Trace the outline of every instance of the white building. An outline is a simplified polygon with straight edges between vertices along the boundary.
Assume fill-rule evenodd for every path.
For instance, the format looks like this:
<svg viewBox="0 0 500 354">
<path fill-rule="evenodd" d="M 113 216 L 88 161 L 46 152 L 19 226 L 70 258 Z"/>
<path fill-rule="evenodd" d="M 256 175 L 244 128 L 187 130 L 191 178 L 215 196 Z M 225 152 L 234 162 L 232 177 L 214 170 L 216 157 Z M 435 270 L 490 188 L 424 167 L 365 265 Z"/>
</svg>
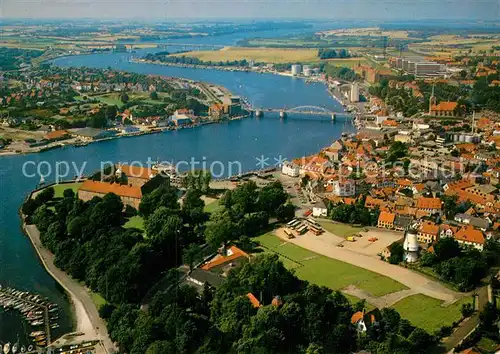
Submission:
<svg viewBox="0 0 500 354">
<path fill-rule="evenodd" d="M 282 173 L 285 175 L 292 177 L 299 177 L 299 173 L 300 171 L 299 167 L 294 164 L 290 162 L 285 162 L 282 167 Z"/>
<path fill-rule="evenodd" d="M 297 64 L 295 64 L 291 66 L 291 72 L 293 76 L 297 76 L 297 75 L 301 74 L 302 70 L 302 69 L 301 65 Z"/>
<path fill-rule="evenodd" d="M 353 102 L 359 102 L 359 88 L 358 83 L 354 82 L 351 84 L 350 95 L 350 101 Z"/>
<path fill-rule="evenodd" d="M 341 180 L 337 180 L 332 182 L 333 188 L 333 193 L 337 196 L 343 197 L 347 197 L 354 196 L 355 194 L 355 182 L 352 180 L 347 180 L 339 181 Z"/>
<path fill-rule="evenodd" d="M 417 232 L 414 226 L 413 226 L 408 229 L 405 233 L 404 241 L 403 245 L 404 251 L 404 260 L 409 263 L 415 263 L 418 259 L 419 244 L 417 238 Z"/>
<path fill-rule="evenodd" d="M 326 217 L 327 215 L 327 209 L 324 203 L 320 201 L 313 206 L 312 215 L 315 217 Z"/>
</svg>

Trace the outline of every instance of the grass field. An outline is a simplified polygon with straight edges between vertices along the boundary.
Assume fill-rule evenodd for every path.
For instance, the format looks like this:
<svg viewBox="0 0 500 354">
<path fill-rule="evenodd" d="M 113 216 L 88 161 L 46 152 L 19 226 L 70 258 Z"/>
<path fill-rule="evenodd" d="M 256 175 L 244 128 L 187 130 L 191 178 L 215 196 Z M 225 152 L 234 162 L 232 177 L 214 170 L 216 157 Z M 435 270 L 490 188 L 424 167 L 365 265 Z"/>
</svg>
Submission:
<svg viewBox="0 0 500 354">
<path fill-rule="evenodd" d="M 279 254 L 286 267 L 290 269 L 295 269 L 296 275 L 301 279 L 309 281 L 318 285 L 326 286 L 334 290 L 340 290 L 350 285 L 354 285 L 376 296 L 380 296 L 405 289 L 405 286 L 391 279 L 378 274 L 346 263 L 322 256 L 310 251 L 290 243 L 283 242 L 276 236 L 271 233 L 268 233 L 253 239 L 263 246 L 266 252 L 275 252 Z"/>
<path fill-rule="evenodd" d="M 132 217 L 122 226 L 125 228 L 137 228 L 137 229 L 145 231 L 144 222 L 143 218 L 141 216 L 137 215 Z"/>
<path fill-rule="evenodd" d="M 350 226 L 351 225 L 341 224 L 337 224 L 325 221 L 318 220 L 319 224 L 327 231 L 331 233 L 340 237 L 346 237 L 351 236 L 362 231 L 362 228 Z"/>
<path fill-rule="evenodd" d="M 99 310 L 101 306 L 102 306 L 108 303 L 107 302 L 100 294 L 90 291 L 90 295 L 93 302 L 97 309 Z"/>
<path fill-rule="evenodd" d="M 357 66 L 359 62 L 362 66 L 363 65 L 369 64 L 369 62 L 366 58 L 360 57 L 356 58 L 352 58 L 338 59 L 328 59 L 327 61 L 328 65 L 336 66 L 339 67 L 343 67 L 352 68 L 356 66 Z"/>
<path fill-rule="evenodd" d="M 219 200 L 215 200 L 205 205 L 204 210 L 205 212 L 209 213 L 213 213 L 221 209 L 222 209 L 222 207 L 219 203 Z"/>
<path fill-rule="evenodd" d="M 195 57 L 205 61 L 230 61 L 247 59 L 245 60 L 252 60 L 256 62 L 275 63 L 296 63 L 300 62 L 305 63 L 319 62 L 318 53 L 318 49 L 302 49 L 274 48 L 260 48 L 238 47 L 226 47 L 218 51 L 201 51 L 178 54 L 180 56 Z"/>
<path fill-rule="evenodd" d="M 67 189 L 72 189 L 75 193 L 76 194 L 83 183 L 79 182 L 81 183 L 74 183 L 62 184 L 58 184 L 53 186 L 55 194 L 54 193 L 55 198 L 62 198 L 63 196 L 63 192 Z"/>
<path fill-rule="evenodd" d="M 417 294 L 403 299 L 398 302 L 393 306 L 402 316 L 404 318 L 408 320 L 414 325 L 422 328 L 431 333 L 445 325 L 451 326 L 453 322 L 458 321 L 461 317 L 461 306 L 465 303 L 472 303 L 472 299 L 470 297 L 466 297 L 445 308 L 441 306 L 442 302 L 436 299 L 431 298 L 421 294 Z"/>
</svg>

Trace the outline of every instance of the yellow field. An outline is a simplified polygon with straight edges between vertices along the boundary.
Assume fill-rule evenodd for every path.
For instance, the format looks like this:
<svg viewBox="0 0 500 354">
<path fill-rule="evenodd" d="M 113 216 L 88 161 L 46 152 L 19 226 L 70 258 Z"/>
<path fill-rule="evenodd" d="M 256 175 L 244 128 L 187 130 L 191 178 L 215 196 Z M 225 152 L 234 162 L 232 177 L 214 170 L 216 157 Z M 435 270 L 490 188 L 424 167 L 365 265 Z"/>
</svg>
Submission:
<svg viewBox="0 0 500 354">
<path fill-rule="evenodd" d="M 194 57 L 204 61 L 230 61 L 247 59 L 245 60 L 252 60 L 256 62 L 275 63 L 319 62 L 318 49 L 297 49 L 275 48 L 257 48 L 235 47 L 226 47 L 218 51 L 205 51 L 189 52 L 175 55 L 182 56 Z"/>
<path fill-rule="evenodd" d="M 327 60 L 328 64 L 335 66 L 352 68 L 356 66 L 357 66 L 359 62 L 362 66 L 368 64 L 368 60 L 366 58 L 362 57 L 357 57 L 359 58 L 354 58 L 334 59 L 329 59 Z"/>
</svg>

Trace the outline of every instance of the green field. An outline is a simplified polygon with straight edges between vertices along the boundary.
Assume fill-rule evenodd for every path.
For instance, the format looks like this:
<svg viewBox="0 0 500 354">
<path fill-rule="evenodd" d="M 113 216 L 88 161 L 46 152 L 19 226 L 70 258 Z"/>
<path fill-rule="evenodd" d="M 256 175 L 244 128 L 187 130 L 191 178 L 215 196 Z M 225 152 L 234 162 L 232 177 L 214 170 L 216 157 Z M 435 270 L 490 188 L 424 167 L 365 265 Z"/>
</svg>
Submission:
<svg viewBox="0 0 500 354">
<path fill-rule="evenodd" d="M 143 218 L 141 216 L 137 215 L 132 217 L 122 226 L 125 228 L 136 228 L 140 230 L 145 231 L 144 222 Z"/>
<path fill-rule="evenodd" d="M 209 203 L 205 205 L 204 210 L 205 212 L 209 213 L 213 213 L 221 209 L 222 209 L 222 207 L 219 203 L 219 200 L 215 200 L 215 201 Z"/>
<path fill-rule="evenodd" d="M 330 65 L 340 67 L 354 68 L 355 67 L 359 64 L 364 65 L 368 64 L 369 62 L 366 58 L 360 57 L 361 58 L 357 58 L 337 59 L 328 59 L 327 61 L 328 65 Z"/>
<path fill-rule="evenodd" d="M 407 297 L 401 300 L 391 307 L 395 308 L 400 313 L 402 317 L 408 320 L 414 325 L 424 329 L 431 333 L 445 325 L 451 326 L 453 322 L 460 320 L 461 316 L 460 310 L 463 303 L 472 303 L 471 297 L 466 297 L 446 307 L 442 307 L 442 301 L 419 294 Z"/>
<path fill-rule="evenodd" d="M 332 222 L 318 220 L 319 224 L 327 231 L 331 233 L 340 237 L 346 237 L 351 236 L 362 231 L 362 228 L 350 226 L 350 225 L 338 223 L 330 223 Z"/>
<path fill-rule="evenodd" d="M 276 236 L 270 233 L 268 233 L 253 239 L 261 245 L 266 252 L 274 252 L 279 254 L 286 267 L 290 269 L 295 269 L 296 275 L 301 279 L 309 281 L 318 285 L 326 286 L 334 290 L 340 290 L 350 285 L 354 285 L 370 293 L 375 296 L 382 296 L 394 292 L 406 289 L 405 286 L 389 278 L 367 270 L 333 259 L 320 255 L 290 243 L 283 242 Z"/>
<path fill-rule="evenodd" d="M 54 196 L 56 197 L 54 198 L 62 198 L 63 196 L 63 192 L 67 189 L 72 189 L 75 193 L 76 194 L 78 190 L 81 186 L 84 183 L 80 182 L 77 182 L 79 183 L 74 183 L 58 184 L 53 186 L 55 192 Z"/>
<path fill-rule="evenodd" d="M 108 303 L 107 302 L 100 294 L 90 291 L 90 295 L 93 302 L 97 309 L 99 310 L 101 306 L 102 306 Z"/>
</svg>

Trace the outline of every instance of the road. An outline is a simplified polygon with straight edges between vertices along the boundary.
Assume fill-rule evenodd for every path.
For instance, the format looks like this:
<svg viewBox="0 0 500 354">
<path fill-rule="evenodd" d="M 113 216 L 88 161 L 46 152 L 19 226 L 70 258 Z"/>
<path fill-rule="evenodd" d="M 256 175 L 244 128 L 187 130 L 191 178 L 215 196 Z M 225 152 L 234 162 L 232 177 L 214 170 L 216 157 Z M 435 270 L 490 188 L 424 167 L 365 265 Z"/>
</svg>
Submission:
<svg viewBox="0 0 500 354">
<path fill-rule="evenodd" d="M 25 225 L 24 228 L 47 271 L 69 294 L 75 310 L 75 314 L 77 321 L 77 331 L 86 333 L 84 336 L 79 336 L 77 340 L 90 340 L 97 339 L 101 340 L 104 347 L 96 347 L 97 353 L 110 353 L 114 352 L 114 345 L 109 337 L 105 323 L 100 317 L 96 308 L 87 289 L 82 285 L 54 265 L 54 255 L 43 246 L 40 240 L 40 235 L 39 231 L 35 225 Z"/>
<path fill-rule="evenodd" d="M 447 338 L 442 343 L 445 350 L 448 352 L 459 345 L 463 340 L 465 338 L 476 328 L 479 323 L 479 319 L 480 313 L 485 307 L 488 302 L 488 293 L 487 286 L 482 287 L 476 290 L 478 295 L 477 299 L 478 303 L 478 311 L 476 312 L 469 318 L 460 324 L 458 328 Z"/>
</svg>

